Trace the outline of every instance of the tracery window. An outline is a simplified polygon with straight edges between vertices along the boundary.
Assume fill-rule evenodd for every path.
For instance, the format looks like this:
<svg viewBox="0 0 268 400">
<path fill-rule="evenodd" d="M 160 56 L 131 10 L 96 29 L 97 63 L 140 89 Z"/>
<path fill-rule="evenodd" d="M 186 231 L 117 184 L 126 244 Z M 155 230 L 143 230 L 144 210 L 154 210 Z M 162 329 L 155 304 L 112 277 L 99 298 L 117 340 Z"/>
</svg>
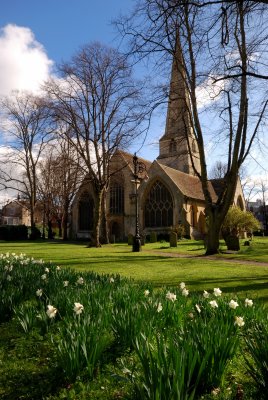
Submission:
<svg viewBox="0 0 268 400">
<path fill-rule="evenodd" d="M 110 205 L 109 210 L 110 208 L 110 214 L 116 215 L 125 213 L 124 212 L 124 187 L 121 183 L 116 180 L 117 181 L 112 181 L 110 187 Z"/>
<path fill-rule="evenodd" d="M 158 180 L 153 184 L 150 190 L 146 199 L 144 208 L 145 220 L 145 227 L 167 227 L 173 225 L 173 203 L 171 195 L 169 191 L 163 183 Z"/>
<path fill-rule="evenodd" d="M 91 195 L 86 190 L 81 196 L 79 202 L 79 208 L 78 212 L 79 216 L 79 230 L 84 230 L 88 231 L 93 229 L 94 209 L 94 202 Z"/>
</svg>

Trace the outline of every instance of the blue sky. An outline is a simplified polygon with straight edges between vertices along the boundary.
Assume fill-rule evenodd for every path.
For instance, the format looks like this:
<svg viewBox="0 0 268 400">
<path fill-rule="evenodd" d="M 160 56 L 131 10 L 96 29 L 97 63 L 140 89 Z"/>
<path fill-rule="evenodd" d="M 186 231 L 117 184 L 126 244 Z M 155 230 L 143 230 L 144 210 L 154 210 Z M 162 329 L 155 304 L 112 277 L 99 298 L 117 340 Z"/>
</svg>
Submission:
<svg viewBox="0 0 268 400">
<path fill-rule="evenodd" d="M 55 64 L 68 60 L 83 44 L 94 41 L 99 41 L 111 46 L 117 46 L 120 39 L 111 21 L 121 14 L 127 14 L 133 6 L 136 0 L 3 0 L 1 4 L 0 19 L 0 95 L 6 94 L 13 89 L 25 89 L 36 90 L 41 81 L 45 80 L 52 73 Z M 154 117 L 145 143 L 136 141 L 130 151 L 138 151 L 139 156 L 152 160 L 158 156 L 158 140 L 164 132 L 165 113 Z M 259 173 L 252 167 L 252 174 Z M 212 162 L 210 156 L 208 161 Z"/>
<path fill-rule="evenodd" d="M 36 89 L 40 81 L 45 80 L 52 71 L 55 64 L 68 60 L 83 44 L 94 41 L 99 41 L 113 47 L 119 46 L 120 38 L 115 28 L 112 24 L 112 20 L 116 18 L 121 14 L 127 14 L 133 6 L 134 0 L 18 0 L 6 0 L 1 3 L 0 22 L 0 95 L 4 94 L 13 89 Z M 142 140 L 136 142 L 131 151 L 138 151 L 138 155 L 153 160 L 158 154 L 158 140 L 164 129 L 164 124 L 158 120 L 152 122 L 150 133 L 144 144 Z"/>
<path fill-rule="evenodd" d="M 0 25 L 2 27 L 8 24 L 14 24 L 21 26 L 29 27 L 33 32 L 37 41 L 43 45 L 48 53 L 48 57 L 57 62 L 68 59 L 80 46 L 88 42 L 97 40 L 105 43 L 109 45 L 115 45 L 116 30 L 111 23 L 112 19 L 117 17 L 121 13 L 126 13 L 131 7 L 134 1 L 130 0 L 24 0 L 5 0 L 1 2 Z"/>
</svg>

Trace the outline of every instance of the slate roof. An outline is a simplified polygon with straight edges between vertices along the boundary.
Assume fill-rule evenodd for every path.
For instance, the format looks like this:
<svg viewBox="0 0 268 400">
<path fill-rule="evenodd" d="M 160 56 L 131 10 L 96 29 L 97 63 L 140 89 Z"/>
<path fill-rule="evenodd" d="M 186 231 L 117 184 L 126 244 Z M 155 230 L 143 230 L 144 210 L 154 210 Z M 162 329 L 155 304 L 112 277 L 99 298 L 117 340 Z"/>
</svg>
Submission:
<svg viewBox="0 0 268 400">
<path fill-rule="evenodd" d="M 198 177 L 188 174 L 166 166 L 156 161 L 159 166 L 170 178 L 182 193 L 186 196 L 190 198 L 204 201 L 205 200 L 203 192 L 201 183 Z M 211 194 L 213 202 L 217 202 L 217 195 L 210 181 L 209 182 L 209 190 Z"/>
</svg>

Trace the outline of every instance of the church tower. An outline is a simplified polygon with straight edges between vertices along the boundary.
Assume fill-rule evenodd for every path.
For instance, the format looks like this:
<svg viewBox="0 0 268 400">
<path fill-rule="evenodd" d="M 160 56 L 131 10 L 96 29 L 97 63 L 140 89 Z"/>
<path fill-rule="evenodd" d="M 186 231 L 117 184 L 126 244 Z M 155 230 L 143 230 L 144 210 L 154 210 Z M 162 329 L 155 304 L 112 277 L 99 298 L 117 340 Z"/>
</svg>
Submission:
<svg viewBox="0 0 268 400">
<path fill-rule="evenodd" d="M 196 140 L 194 136 L 190 121 L 190 100 L 185 77 L 185 73 L 182 66 L 183 61 L 179 37 L 177 36 L 176 48 L 172 66 L 170 87 L 165 132 L 159 141 L 160 153 L 157 159 L 160 163 L 183 172 L 193 175 L 195 174 L 189 152 L 189 145 L 193 156 L 195 168 L 199 173 L 201 169 L 198 148 Z"/>
</svg>

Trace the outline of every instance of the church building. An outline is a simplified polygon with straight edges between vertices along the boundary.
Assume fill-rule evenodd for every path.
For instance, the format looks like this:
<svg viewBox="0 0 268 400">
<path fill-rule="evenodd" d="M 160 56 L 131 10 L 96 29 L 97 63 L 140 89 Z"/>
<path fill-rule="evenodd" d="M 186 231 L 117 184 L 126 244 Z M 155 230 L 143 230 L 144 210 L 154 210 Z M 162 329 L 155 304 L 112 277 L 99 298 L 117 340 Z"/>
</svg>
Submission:
<svg viewBox="0 0 268 400">
<path fill-rule="evenodd" d="M 205 203 L 201 183 L 196 174 L 201 170 L 197 143 L 190 124 L 189 111 L 190 103 L 183 74 L 174 59 L 172 67 L 170 89 L 165 131 L 159 142 L 159 156 L 153 162 L 139 158 L 135 159 L 138 163 L 138 176 L 139 186 L 137 190 L 139 229 L 142 236 L 149 235 L 151 231 L 160 234 L 167 234 L 179 225 L 184 225 L 185 236 L 196 239 L 202 239 L 206 233 L 205 212 Z M 108 220 L 110 237 L 117 241 L 126 240 L 129 234 L 135 235 L 136 223 L 136 189 L 134 172 L 133 155 L 119 149 L 114 155 L 111 161 L 111 170 L 116 172 L 111 178 L 107 201 Z M 90 190 L 88 185 L 82 185 L 75 198 L 72 210 L 72 237 L 79 239 L 90 239 L 93 227 L 94 203 L 94 189 Z M 239 179 L 234 199 L 234 204 L 245 210 L 245 201 Z M 220 179 L 209 181 L 210 191 L 213 201 L 217 201 L 217 195 L 221 187 Z"/>
</svg>

